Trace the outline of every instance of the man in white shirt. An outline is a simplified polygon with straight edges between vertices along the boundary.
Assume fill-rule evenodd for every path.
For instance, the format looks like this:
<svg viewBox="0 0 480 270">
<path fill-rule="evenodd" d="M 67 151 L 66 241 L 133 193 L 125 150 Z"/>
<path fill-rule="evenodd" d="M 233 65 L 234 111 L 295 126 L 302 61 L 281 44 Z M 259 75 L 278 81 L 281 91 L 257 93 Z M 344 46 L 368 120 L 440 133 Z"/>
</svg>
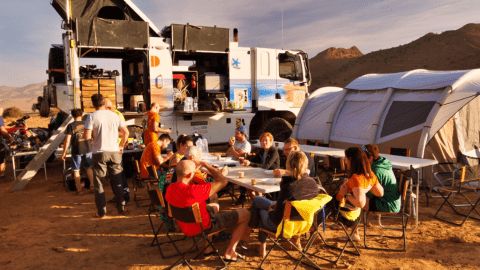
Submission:
<svg viewBox="0 0 480 270">
<path fill-rule="evenodd" d="M 251 145 L 247 140 L 246 128 L 244 126 L 240 126 L 235 129 L 235 136 L 231 138 L 230 139 L 229 144 L 229 148 L 226 152 L 226 156 L 233 156 L 234 160 L 238 160 L 239 157 L 243 157 L 247 154 L 251 152 Z"/>
<path fill-rule="evenodd" d="M 104 96 L 100 94 L 96 94 L 91 97 L 92 103 L 96 110 L 94 113 L 89 114 L 85 122 L 84 138 L 87 140 L 92 140 L 92 159 L 94 175 L 95 201 L 98 211 L 93 217 L 102 218 L 106 215 L 106 205 L 104 185 L 107 169 L 109 173 L 111 186 L 116 198 L 117 205 L 117 209 L 120 214 L 125 214 L 129 211 L 125 209 L 125 203 L 123 195 L 122 177 L 121 174 L 123 170 L 121 161 L 124 147 L 128 137 L 129 133 L 125 122 L 121 120 L 119 116 L 113 112 L 106 109 Z M 118 144 L 119 131 L 121 131 L 122 137 Z"/>
</svg>

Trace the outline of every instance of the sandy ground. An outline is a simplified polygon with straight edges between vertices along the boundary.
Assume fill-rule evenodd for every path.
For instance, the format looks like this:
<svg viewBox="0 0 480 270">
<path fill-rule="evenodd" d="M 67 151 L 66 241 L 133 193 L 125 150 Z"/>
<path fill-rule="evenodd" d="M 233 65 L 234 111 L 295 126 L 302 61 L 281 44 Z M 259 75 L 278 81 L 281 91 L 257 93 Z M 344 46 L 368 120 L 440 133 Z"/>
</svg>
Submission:
<svg viewBox="0 0 480 270">
<path fill-rule="evenodd" d="M 150 246 L 153 236 L 148 217 L 148 207 L 137 207 L 132 201 L 127 207 L 130 211 L 128 216 L 118 216 L 113 204 L 107 204 L 107 219 L 96 219 L 91 216 L 96 211 L 93 192 L 78 197 L 74 192 L 66 192 L 62 180 L 62 162 L 58 158 L 53 164 L 47 164 L 49 181 L 45 181 L 43 171 L 39 172 L 23 191 L 12 193 L 8 191 L 13 181 L 11 162 L 7 163 L 6 177 L 0 179 L 0 269 L 165 269 L 178 258 L 162 259 L 156 246 Z M 480 269 L 480 262 L 478 256 L 480 249 L 480 233 L 478 221 L 468 221 L 460 228 L 437 220 L 432 217 L 443 199 L 431 199 L 429 207 L 426 206 L 425 195 L 422 195 L 420 205 L 420 226 L 415 230 L 407 232 L 407 252 L 386 252 L 363 249 L 363 242 L 358 244 L 361 254 L 360 258 L 346 253 L 337 266 L 318 259 L 313 259 L 325 269 Z M 254 255 L 258 245 L 255 232 L 245 251 L 237 248 L 238 252 L 247 256 L 247 262 L 228 266 L 231 269 L 246 269 L 257 268 L 262 260 Z M 265 269 L 292 269 L 295 262 L 289 259 L 280 251 L 274 251 L 264 266 Z M 194 261 L 192 265 L 198 269 L 220 268 L 220 260 L 212 258 Z M 231 198 L 224 197 L 220 199 L 221 211 L 233 210 Z M 342 233 L 328 229 L 331 223 L 327 223 L 325 238 L 333 242 Z M 311 248 L 325 256 L 333 252 L 318 242 Z M 379 234 L 388 234 L 393 232 L 382 230 L 373 219 L 368 229 Z M 399 247 L 394 241 L 381 239 L 371 243 Z M 228 242 L 221 242 L 216 245 L 222 255 L 225 250 Z M 164 245 L 165 253 L 173 252 L 172 245 Z M 188 248 L 192 240 L 179 245 L 184 249 Z M 113 197 L 111 189 L 106 187 L 107 198 Z M 146 190 L 142 189 L 138 194 L 147 199 Z M 160 239 L 165 239 L 165 229 L 160 234 Z M 160 224 L 160 220 L 155 218 L 156 226 Z M 150 201 L 142 201 L 146 206 Z M 363 227 L 359 227 L 362 235 Z M 309 268 L 303 266 L 299 269 Z"/>
</svg>

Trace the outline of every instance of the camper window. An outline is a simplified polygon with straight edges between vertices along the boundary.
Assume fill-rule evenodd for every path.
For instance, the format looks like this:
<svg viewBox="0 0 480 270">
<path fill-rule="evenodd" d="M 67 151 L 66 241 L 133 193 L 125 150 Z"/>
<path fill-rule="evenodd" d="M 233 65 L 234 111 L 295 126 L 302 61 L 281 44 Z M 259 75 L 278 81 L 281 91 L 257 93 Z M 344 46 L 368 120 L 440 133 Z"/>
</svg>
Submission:
<svg viewBox="0 0 480 270">
<path fill-rule="evenodd" d="M 435 101 L 393 101 L 389 109 L 384 121 L 382 131 L 380 137 L 384 137 L 407 129 L 422 124 L 426 121 L 431 110 L 435 104 Z"/>
</svg>

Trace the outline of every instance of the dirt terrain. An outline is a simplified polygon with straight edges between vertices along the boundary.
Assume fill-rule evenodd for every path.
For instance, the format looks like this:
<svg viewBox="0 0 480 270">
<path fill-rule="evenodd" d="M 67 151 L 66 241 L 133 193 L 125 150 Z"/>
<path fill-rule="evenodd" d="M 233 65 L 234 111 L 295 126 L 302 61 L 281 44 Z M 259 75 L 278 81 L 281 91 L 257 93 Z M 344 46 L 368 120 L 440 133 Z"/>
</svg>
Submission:
<svg viewBox="0 0 480 270">
<path fill-rule="evenodd" d="M 153 236 L 148 217 L 148 207 L 137 207 L 133 201 L 127 207 L 131 212 L 126 216 L 117 215 L 113 204 L 107 204 L 107 219 L 96 219 L 91 216 L 96 211 L 93 192 L 78 197 L 73 191 L 66 192 L 62 180 L 63 162 L 59 159 L 47 165 L 48 182 L 41 170 L 23 191 L 13 193 L 9 191 L 13 178 L 11 162 L 7 162 L 6 178 L 0 178 L 0 269 L 165 269 L 178 258 L 162 259 L 156 247 L 150 245 Z M 318 259 L 313 259 L 325 269 L 480 269 L 478 257 L 480 250 L 480 224 L 476 221 L 468 221 L 460 228 L 437 220 L 432 217 L 443 199 L 430 199 L 430 204 L 427 208 L 425 195 L 420 196 L 420 223 L 417 229 L 407 232 L 407 252 L 388 252 L 368 250 L 363 249 L 363 235 L 362 242 L 357 244 L 361 253 L 361 257 L 345 254 L 336 266 Z M 257 268 L 262 260 L 255 255 L 258 244 L 255 232 L 245 250 L 237 248 L 238 252 L 247 256 L 247 262 L 231 265 L 228 269 L 250 269 Z M 280 251 L 274 251 L 264 266 L 265 269 L 292 269 L 294 264 Z M 205 260 L 193 261 L 194 268 L 201 269 L 220 268 L 220 261 L 213 256 Z M 230 198 L 224 197 L 220 200 L 221 212 L 235 209 Z M 393 231 L 381 230 L 373 218 L 368 229 L 379 234 L 389 234 Z M 330 221 L 324 236 L 332 242 L 342 233 L 329 229 Z M 318 241 L 311 250 L 321 251 L 324 256 L 332 252 Z M 393 241 L 380 239 L 372 243 L 398 247 Z M 225 250 L 228 242 L 221 242 L 216 245 L 222 255 Z M 29 124 L 40 123 L 45 120 L 32 117 Z M 106 187 L 107 199 L 113 197 L 111 189 Z M 166 253 L 172 252 L 172 246 L 167 244 L 164 248 Z M 182 243 L 181 248 L 187 249 L 192 241 Z M 146 190 L 142 189 L 138 194 L 147 199 Z M 165 229 L 160 234 L 160 239 L 165 239 Z M 216 147 L 211 149 L 218 152 L 223 147 Z M 142 201 L 142 205 L 148 205 L 150 201 Z M 160 219 L 155 219 L 158 226 Z M 363 227 L 359 232 L 363 234 Z"/>
</svg>

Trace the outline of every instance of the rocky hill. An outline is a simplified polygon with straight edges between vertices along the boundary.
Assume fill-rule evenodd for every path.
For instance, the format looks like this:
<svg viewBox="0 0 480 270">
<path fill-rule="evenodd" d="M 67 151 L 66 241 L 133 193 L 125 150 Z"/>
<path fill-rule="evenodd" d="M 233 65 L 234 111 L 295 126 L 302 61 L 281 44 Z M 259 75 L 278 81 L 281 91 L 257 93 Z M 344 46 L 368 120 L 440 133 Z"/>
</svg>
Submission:
<svg viewBox="0 0 480 270">
<path fill-rule="evenodd" d="M 311 89 L 312 91 L 322 86 L 335 86 L 344 87 L 354 79 L 363 75 L 373 73 L 388 73 L 401 72 L 416 69 L 441 70 L 459 70 L 480 68 L 480 24 L 468 24 L 457 30 L 447 31 L 439 34 L 429 33 L 411 43 L 388 49 L 377 51 L 364 55 L 355 47 L 344 49 L 329 48 L 310 59 L 311 69 L 313 79 Z"/>
<path fill-rule="evenodd" d="M 15 106 L 23 111 L 31 111 L 32 104 L 36 103 L 37 97 L 43 95 L 43 88 L 46 84 L 46 82 L 42 82 L 40 83 L 32 84 L 22 87 L 18 87 L 0 86 L 0 104 L 3 108 L 7 108 Z"/>
</svg>

